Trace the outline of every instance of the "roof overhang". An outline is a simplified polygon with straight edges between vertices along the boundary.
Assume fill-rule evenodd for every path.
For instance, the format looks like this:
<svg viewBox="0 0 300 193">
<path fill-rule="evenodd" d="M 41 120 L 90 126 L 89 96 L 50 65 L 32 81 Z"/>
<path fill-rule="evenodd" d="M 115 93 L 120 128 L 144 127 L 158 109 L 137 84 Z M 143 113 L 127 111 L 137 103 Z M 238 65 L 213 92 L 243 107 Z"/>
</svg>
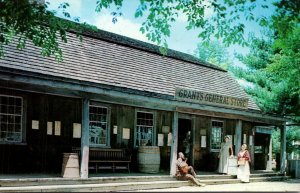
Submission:
<svg viewBox="0 0 300 193">
<path fill-rule="evenodd" d="M 44 93 L 77 98 L 88 98 L 91 100 L 127 105 L 169 111 L 177 111 L 183 113 L 199 115 L 232 119 L 239 119 L 247 121 L 271 124 L 274 125 L 280 125 L 288 120 L 281 117 L 272 116 L 253 111 L 229 108 L 215 106 L 191 103 L 191 102 L 178 101 L 174 99 L 174 96 L 164 95 L 146 92 L 125 88 L 119 88 L 114 86 L 104 85 L 83 81 L 51 76 L 44 76 L 39 74 L 17 70 L 7 69 L 0 66 L 0 86 L 12 89 L 24 90 L 24 91 Z"/>
</svg>

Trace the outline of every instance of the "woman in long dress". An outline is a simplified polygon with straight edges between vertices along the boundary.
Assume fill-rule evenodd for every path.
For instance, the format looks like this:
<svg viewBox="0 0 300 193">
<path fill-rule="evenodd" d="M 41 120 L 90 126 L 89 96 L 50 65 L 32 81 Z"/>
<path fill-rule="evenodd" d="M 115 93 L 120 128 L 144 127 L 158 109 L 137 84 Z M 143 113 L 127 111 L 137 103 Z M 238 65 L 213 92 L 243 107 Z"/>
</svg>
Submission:
<svg viewBox="0 0 300 193">
<path fill-rule="evenodd" d="M 249 182 L 250 176 L 250 169 L 249 162 L 251 162 L 250 154 L 248 150 L 247 149 L 247 145 L 245 144 L 244 143 L 241 147 L 241 149 L 238 154 L 237 158 L 238 162 L 242 160 L 245 160 L 245 164 L 243 165 L 238 165 L 237 174 L 237 178 L 241 180 L 243 182 Z"/>
<path fill-rule="evenodd" d="M 233 153 L 231 141 L 229 136 L 225 136 L 224 141 L 226 142 L 222 143 L 221 144 L 221 148 L 219 154 L 219 160 L 218 173 L 225 174 L 229 173 L 228 172 L 228 159 L 229 157 L 233 157 Z"/>
</svg>

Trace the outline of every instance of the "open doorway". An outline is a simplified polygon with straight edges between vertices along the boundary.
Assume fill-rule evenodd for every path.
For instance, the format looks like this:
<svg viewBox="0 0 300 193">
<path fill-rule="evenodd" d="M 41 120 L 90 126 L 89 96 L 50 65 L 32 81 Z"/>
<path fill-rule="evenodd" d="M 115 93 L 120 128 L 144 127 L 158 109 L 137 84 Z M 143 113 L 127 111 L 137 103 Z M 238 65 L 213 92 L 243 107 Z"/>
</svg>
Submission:
<svg viewBox="0 0 300 193">
<path fill-rule="evenodd" d="M 258 133 L 256 133 L 255 135 L 255 139 L 254 156 L 254 161 L 255 159 L 254 168 L 256 170 L 266 170 L 267 163 L 268 159 L 269 148 L 270 140 L 271 137 L 270 134 Z"/>
<path fill-rule="evenodd" d="M 179 118 L 178 121 L 178 152 L 183 152 L 184 154 L 188 159 L 188 164 L 191 164 L 192 160 L 192 153 L 191 155 L 192 149 L 192 137 L 191 135 L 192 121 L 191 119 L 187 119 Z"/>
</svg>

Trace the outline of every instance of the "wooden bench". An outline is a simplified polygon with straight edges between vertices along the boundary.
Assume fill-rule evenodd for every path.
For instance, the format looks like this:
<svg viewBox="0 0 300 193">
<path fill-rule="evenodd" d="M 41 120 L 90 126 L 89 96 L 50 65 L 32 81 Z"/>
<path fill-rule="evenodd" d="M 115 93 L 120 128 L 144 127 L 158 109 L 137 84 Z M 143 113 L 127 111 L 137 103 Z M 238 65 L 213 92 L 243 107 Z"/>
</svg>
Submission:
<svg viewBox="0 0 300 193">
<path fill-rule="evenodd" d="M 89 169 L 95 169 L 97 174 L 99 168 L 100 169 L 112 169 L 114 173 L 116 169 L 127 169 L 130 174 L 131 153 L 128 149 L 112 149 L 104 148 L 106 149 L 100 148 L 90 148 L 89 151 Z M 76 153 L 80 156 L 81 151 L 80 148 L 73 148 L 73 152 Z"/>
</svg>

